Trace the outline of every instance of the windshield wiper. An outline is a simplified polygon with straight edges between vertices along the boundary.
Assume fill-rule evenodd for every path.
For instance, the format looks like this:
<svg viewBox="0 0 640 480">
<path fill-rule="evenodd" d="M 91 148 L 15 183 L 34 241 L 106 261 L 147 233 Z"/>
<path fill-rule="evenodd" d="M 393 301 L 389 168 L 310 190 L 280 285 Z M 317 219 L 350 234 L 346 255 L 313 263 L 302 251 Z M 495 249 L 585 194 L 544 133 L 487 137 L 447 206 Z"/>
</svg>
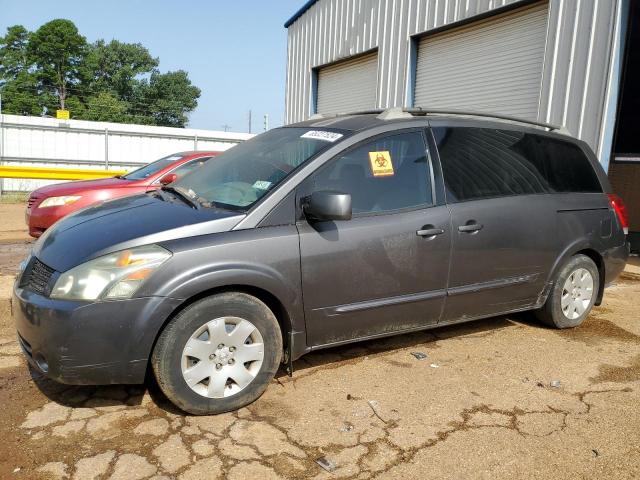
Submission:
<svg viewBox="0 0 640 480">
<path fill-rule="evenodd" d="M 188 204 L 196 209 L 200 209 L 201 207 L 200 203 L 196 199 L 192 197 L 186 192 L 179 187 L 167 186 L 162 186 L 161 190 L 170 192 L 180 198 Z"/>
</svg>

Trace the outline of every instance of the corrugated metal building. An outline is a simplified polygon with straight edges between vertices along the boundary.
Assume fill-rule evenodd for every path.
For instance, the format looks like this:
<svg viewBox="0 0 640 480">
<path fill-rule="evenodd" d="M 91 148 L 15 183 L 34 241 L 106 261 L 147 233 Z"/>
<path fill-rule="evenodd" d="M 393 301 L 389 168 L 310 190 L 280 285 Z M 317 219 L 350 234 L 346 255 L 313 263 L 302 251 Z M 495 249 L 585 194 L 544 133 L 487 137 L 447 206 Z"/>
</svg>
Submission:
<svg viewBox="0 0 640 480">
<path fill-rule="evenodd" d="M 300 121 L 316 113 L 335 113 L 396 106 L 465 109 L 507 114 L 564 126 L 571 134 L 589 142 L 631 210 L 632 230 L 640 231 L 640 199 L 631 201 L 637 188 L 616 180 L 616 171 L 625 168 L 624 178 L 635 174 L 640 182 L 640 146 L 629 132 L 640 118 L 631 108 L 624 119 L 619 106 L 622 98 L 629 106 L 638 101 L 638 89 L 631 86 L 638 83 L 638 19 L 640 8 L 629 0 L 310 0 L 284 25 L 288 30 L 288 55 L 286 93 L 286 123 Z M 612 151 L 616 160 L 610 161 Z"/>
</svg>

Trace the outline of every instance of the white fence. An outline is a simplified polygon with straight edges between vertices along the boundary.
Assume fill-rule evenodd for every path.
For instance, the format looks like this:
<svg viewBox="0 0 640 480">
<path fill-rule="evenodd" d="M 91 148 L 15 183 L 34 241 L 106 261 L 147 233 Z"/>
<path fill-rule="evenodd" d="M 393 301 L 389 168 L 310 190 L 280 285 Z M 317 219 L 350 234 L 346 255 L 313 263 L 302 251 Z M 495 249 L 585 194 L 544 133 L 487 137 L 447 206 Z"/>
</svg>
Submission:
<svg viewBox="0 0 640 480">
<path fill-rule="evenodd" d="M 132 169 L 175 152 L 197 150 L 223 151 L 244 140 L 251 138 L 252 134 L 203 130 L 72 120 L 58 120 L 50 118 L 31 117 L 0 114 L 0 163 L 6 165 L 25 165 L 54 167 Z M 0 191 L 29 191 L 55 181 L 43 180 L 0 179 Z"/>
</svg>

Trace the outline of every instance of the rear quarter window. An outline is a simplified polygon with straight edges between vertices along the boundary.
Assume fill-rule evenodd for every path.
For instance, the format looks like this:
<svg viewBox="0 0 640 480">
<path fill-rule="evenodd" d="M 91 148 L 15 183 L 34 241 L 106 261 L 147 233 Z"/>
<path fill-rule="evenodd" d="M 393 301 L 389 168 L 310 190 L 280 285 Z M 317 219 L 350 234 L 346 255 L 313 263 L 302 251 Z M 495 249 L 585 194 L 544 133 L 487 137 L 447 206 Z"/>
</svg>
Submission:
<svg viewBox="0 0 640 480">
<path fill-rule="evenodd" d="M 578 146 L 572 143 L 539 135 L 532 135 L 526 134 L 522 145 L 523 153 L 530 162 L 546 178 L 549 192 L 602 192 L 602 188 L 596 173 L 593 168 L 584 151 Z"/>
<path fill-rule="evenodd" d="M 572 192 L 601 192 L 602 188 L 595 172 L 584 152 L 575 144 L 540 135 L 511 130 L 464 127 L 438 127 L 433 129 L 440 157 L 449 203 L 506 196 Z"/>
</svg>

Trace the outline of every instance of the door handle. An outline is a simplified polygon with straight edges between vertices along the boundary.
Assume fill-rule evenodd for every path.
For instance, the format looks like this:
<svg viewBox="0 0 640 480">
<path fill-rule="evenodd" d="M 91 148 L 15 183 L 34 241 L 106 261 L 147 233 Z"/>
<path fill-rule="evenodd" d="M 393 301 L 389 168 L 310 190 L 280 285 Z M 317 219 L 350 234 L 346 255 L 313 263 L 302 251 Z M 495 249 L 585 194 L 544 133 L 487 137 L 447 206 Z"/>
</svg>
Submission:
<svg viewBox="0 0 640 480">
<path fill-rule="evenodd" d="M 427 237 L 431 237 L 445 233 L 443 229 L 433 228 L 422 228 L 424 229 L 417 230 L 416 233 L 419 236 Z"/>
<path fill-rule="evenodd" d="M 473 222 L 462 226 L 458 226 L 458 230 L 459 232 L 468 233 L 474 233 L 479 231 L 484 227 L 482 226 L 484 225 Z"/>
</svg>

